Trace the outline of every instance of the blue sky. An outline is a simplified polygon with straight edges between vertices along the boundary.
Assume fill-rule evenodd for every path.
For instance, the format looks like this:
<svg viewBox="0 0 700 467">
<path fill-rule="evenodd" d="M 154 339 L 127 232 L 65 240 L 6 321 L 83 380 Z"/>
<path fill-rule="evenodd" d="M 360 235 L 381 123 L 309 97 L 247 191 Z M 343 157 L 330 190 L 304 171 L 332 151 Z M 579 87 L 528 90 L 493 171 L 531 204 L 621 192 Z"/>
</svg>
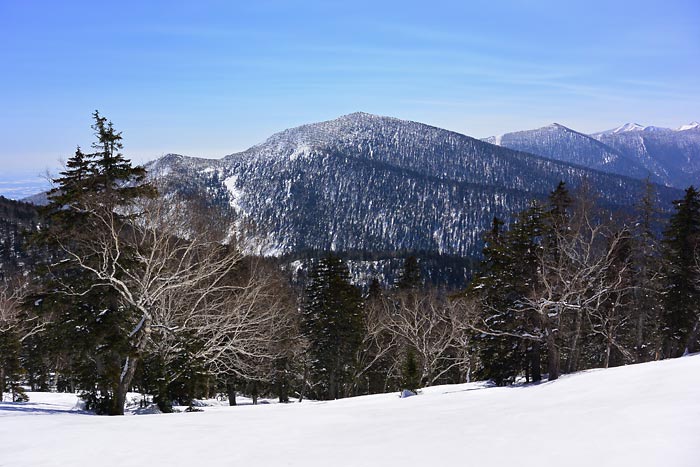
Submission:
<svg viewBox="0 0 700 467">
<path fill-rule="evenodd" d="M 124 133 L 126 155 L 140 162 L 171 152 L 214 158 L 247 148 L 280 129 L 362 111 L 420 121 L 478 137 L 558 122 L 587 133 L 610 128 L 628 121 L 674 127 L 700 118 L 700 3 L 696 0 L 636 1 L 463 1 L 459 2 L 363 1 L 282 2 L 268 1 L 128 2 L 0 0 L 0 171 L 40 171 L 71 155 L 76 145 L 89 146 L 92 110 L 99 109 Z"/>
</svg>

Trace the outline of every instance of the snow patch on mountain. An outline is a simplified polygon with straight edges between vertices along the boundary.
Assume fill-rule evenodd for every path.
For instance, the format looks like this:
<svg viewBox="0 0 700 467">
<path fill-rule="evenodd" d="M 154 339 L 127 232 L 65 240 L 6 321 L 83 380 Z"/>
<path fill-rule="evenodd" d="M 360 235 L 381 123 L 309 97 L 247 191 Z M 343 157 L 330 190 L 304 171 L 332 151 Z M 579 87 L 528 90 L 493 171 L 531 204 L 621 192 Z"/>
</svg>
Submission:
<svg viewBox="0 0 700 467">
<path fill-rule="evenodd" d="M 700 123 L 696 121 L 695 121 L 688 124 L 680 126 L 676 131 L 683 131 L 695 129 L 700 128 Z"/>
<path fill-rule="evenodd" d="M 244 196 L 244 191 L 239 187 L 238 180 L 239 179 L 238 175 L 234 175 L 225 179 L 223 183 L 227 189 L 229 194 L 229 201 L 230 205 L 237 213 L 245 215 L 241 202 Z"/>
<path fill-rule="evenodd" d="M 637 123 L 627 123 L 623 125 L 611 131 L 615 134 L 619 133 L 635 131 L 641 131 L 645 130 L 646 127 Z"/>
</svg>

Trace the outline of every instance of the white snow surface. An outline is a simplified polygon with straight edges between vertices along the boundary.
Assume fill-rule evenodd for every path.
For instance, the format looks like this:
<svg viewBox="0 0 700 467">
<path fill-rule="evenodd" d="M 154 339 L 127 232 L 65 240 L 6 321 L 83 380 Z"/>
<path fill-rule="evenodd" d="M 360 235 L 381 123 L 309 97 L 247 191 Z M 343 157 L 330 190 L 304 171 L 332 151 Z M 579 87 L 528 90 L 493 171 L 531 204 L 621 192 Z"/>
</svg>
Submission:
<svg viewBox="0 0 700 467">
<path fill-rule="evenodd" d="M 238 186 L 238 176 L 234 175 L 225 179 L 223 183 L 227 189 L 230 195 L 230 204 L 233 209 L 238 213 L 245 214 L 240 201 L 244 196 L 244 192 Z"/>
<path fill-rule="evenodd" d="M 687 467 L 700 465 L 700 354 L 672 360 L 573 374 L 545 384 L 494 389 L 480 383 L 431 387 L 421 391 L 419 396 L 400 399 L 398 393 L 359 397 L 329 402 L 203 407 L 205 412 L 116 417 L 100 417 L 77 411 L 75 395 L 32 393 L 30 403 L 0 403 L 0 466 L 182 466 L 205 465 L 228 466 L 419 466 L 460 465 L 519 466 L 664 466 Z"/>
</svg>

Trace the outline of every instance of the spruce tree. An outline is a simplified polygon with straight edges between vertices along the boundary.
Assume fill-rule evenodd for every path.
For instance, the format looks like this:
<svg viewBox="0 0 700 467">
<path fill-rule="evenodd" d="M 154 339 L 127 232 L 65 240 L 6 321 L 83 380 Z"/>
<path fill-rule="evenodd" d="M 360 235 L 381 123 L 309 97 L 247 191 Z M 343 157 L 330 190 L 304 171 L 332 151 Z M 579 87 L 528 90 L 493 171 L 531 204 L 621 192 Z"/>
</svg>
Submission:
<svg viewBox="0 0 700 467">
<path fill-rule="evenodd" d="M 674 201 L 675 212 L 670 219 L 668 227 L 665 231 L 663 241 L 666 264 L 665 279 L 665 305 L 664 316 L 665 356 L 670 357 L 680 356 L 686 352 L 693 352 L 697 349 L 698 321 L 700 314 L 700 273 L 698 269 L 698 255 L 700 251 L 700 193 L 692 186 L 685 191 L 684 199 Z"/>
<path fill-rule="evenodd" d="M 468 296 L 478 299 L 484 305 L 486 316 L 492 316 L 503 308 L 500 292 L 501 288 L 501 275 L 506 263 L 503 247 L 503 220 L 493 217 L 491 229 L 485 236 L 482 261 L 480 265 L 478 274 L 470 284 L 466 292 Z M 508 352 L 509 344 L 508 339 L 503 336 L 492 335 L 484 333 L 476 335 L 477 344 L 481 366 L 477 377 L 493 380 L 498 385 L 504 385 L 512 376 L 513 371 L 509 371 L 509 365 L 504 365 L 509 358 Z"/>
<path fill-rule="evenodd" d="M 94 153 L 84 154 L 79 147 L 66 164 L 66 168 L 54 182 L 56 186 L 49 194 L 49 203 L 43 212 L 47 220 L 47 227 L 37 235 L 37 241 L 59 252 L 70 251 L 67 256 L 55 262 L 59 265 L 50 268 L 49 281 L 41 298 L 42 306 L 50 309 L 61 317 L 53 328 L 63 345 L 59 352 L 69 356 L 74 374 L 89 407 L 101 413 L 122 414 L 127 390 L 136 368 L 140 350 L 134 347 L 134 341 L 143 338 L 134 334 L 137 318 L 133 310 L 123 302 L 113 288 L 96 281 L 89 269 L 96 266 L 106 255 L 123 265 L 117 270 L 127 270 L 131 263 L 129 247 L 112 252 L 106 249 L 114 233 L 125 234 L 129 231 L 129 222 L 136 214 L 130 212 L 129 208 L 137 198 L 155 195 L 155 189 L 145 182 L 145 169 L 135 166 L 119 152 L 122 147 L 121 134 L 115 131 L 113 125 L 96 111 L 93 115 L 95 122 L 92 127 L 98 140 L 93 145 Z"/>
<path fill-rule="evenodd" d="M 401 375 L 402 379 L 401 384 L 401 389 L 411 391 L 415 393 L 420 387 L 421 373 L 415 351 L 409 347 L 404 357 L 404 362 L 402 366 L 402 371 Z"/>
<path fill-rule="evenodd" d="M 348 396 L 351 383 L 350 379 L 355 362 L 355 357 L 362 341 L 362 307 L 360 291 L 350 283 L 348 268 L 342 260 L 333 254 L 328 254 L 311 267 L 306 290 L 306 302 L 303 311 L 303 331 L 309 342 L 309 349 L 312 377 L 318 384 L 317 396 L 322 399 L 335 399 Z"/>
<path fill-rule="evenodd" d="M 400 290 L 415 290 L 421 287 L 421 273 L 419 264 L 417 258 L 413 255 L 406 257 L 404 261 L 403 268 L 400 274 L 399 279 L 396 284 L 396 287 Z"/>
<path fill-rule="evenodd" d="M 512 306 L 515 297 L 512 290 L 513 285 L 512 281 L 515 272 L 508 249 L 505 233 L 502 229 L 503 223 L 500 219 L 494 217 L 490 231 L 486 236 L 482 262 L 478 276 L 471 283 L 467 293 L 483 302 L 489 327 L 494 333 L 485 333 L 477 335 L 481 367 L 479 377 L 492 380 L 499 386 L 513 382 L 521 367 L 520 348 L 520 339 L 506 334 L 516 330 L 518 317 Z"/>
<path fill-rule="evenodd" d="M 654 359 L 660 347 L 660 337 L 659 332 L 663 307 L 662 298 L 662 286 L 659 280 L 662 269 L 662 261 L 658 235 L 659 213 L 656 203 L 657 196 L 655 187 L 648 179 L 645 184 L 645 191 L 636 208 L 635 222 L 631 228 L 633 245 L 631 249 L 631 285 L 633 289 L 631 301 L 631 315 L 634 325 L 634 335 L 630 336 L 631 346 L 634 350 L 636 362 L 640 363 Z"/>
<path fill-rule="evenodd" d="M 482 365 L 481 376 L 492 380 L 498 385 L 511 384 L 522 371 L 533 381 L 541 380 L 541 344 L 537 339 L 520 337 L 537 335 L 542 326 L 537 317 L 521 309 L 522 300 L 532 294 L 537 287 L 538 262 L 542 247 L 544 209 L 535 201 L 531 207 L 519 214 L 509 230 L 502 230 L 503 222 L 494 218 L 491 231 L 486 237 L 486 245 L 483 251 L 484 257 L 479 273 L 468 289 L 468 294 L 480 299 L 485 309 L 487 327 L 490 331 L 478 335 L 480 360 Z"/>
</svg>

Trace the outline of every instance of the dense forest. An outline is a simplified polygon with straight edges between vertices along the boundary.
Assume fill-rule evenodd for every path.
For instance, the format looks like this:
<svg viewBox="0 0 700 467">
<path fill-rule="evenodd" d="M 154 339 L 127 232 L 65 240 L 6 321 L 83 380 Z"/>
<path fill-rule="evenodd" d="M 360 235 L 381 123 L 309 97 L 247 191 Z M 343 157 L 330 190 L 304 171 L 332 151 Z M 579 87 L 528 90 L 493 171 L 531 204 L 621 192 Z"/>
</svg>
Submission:
<svg viewBox="0 0 700 467">
<path fill-rule="evenodd" d="M 469 285 L 437 285 L 420 253 L 407 251 L 400 259 L 399 273 L 358 279 L 352 272 L 352 260 L 370 253 L 318 251 L 306 256 L 303 278 L 284 261 L 246 255 L 244 230 L 232 232 L 230 215 L 192 195 L 167 193 L 121 154 L 121 134 L 96 111 L 93 128 L 97 137 L 90 153 L 76 149 L 39 212 L 23 205 L 0 205 L 4 219 L 18 219 L 2 225 L 3 255 L 10 255 L 0 283 L 0 392 L 22 401 L 25 389 L 80 392 L 87 408 L 102 414 L 122 415 L 129 390 L 148 394 L 164 413 L 199 398 L 223 394 L 235 405 L 237 393 L 277 395 L 281 402 L 302 398 L 329 399 L 483 379 L 502 385 L 556 379 L 561 373 L 675 357 L 698 350 L 700 304 L 700 195 L 692 186 L 671 206 L 659 206 L 654 186 L 649 183 L 632 210 L 611 210 L 601 194 L 584 184 L 571 192 L 563 181 L 552 188 L 548 199 L 535 199 L 512 219 L 493 218 L 491 228 L 482 234 L 484 247 L 478 267 L 468 257 L 454 268 L 469 268 Z M 17 251 L 31 259 L 14 259 Z"/>
</svg>

